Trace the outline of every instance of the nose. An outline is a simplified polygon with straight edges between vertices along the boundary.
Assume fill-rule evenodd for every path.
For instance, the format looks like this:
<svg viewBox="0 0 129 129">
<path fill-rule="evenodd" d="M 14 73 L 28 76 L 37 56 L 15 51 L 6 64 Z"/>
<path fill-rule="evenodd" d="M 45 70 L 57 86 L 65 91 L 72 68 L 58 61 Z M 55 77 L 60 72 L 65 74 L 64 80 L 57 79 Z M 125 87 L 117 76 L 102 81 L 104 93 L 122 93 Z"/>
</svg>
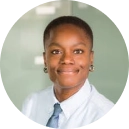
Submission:
<svg viewBox="0 0 129 129">
<path fill-rule="evenodd" d="M 66 53 L 62 54 L 62 56 L 60 60 L 60 63 L 63 64 L 74 64 L 75 62 L 74 63 L 74 58 L 72 54 L 73 53 L 64 52 Z"/>
</svg>

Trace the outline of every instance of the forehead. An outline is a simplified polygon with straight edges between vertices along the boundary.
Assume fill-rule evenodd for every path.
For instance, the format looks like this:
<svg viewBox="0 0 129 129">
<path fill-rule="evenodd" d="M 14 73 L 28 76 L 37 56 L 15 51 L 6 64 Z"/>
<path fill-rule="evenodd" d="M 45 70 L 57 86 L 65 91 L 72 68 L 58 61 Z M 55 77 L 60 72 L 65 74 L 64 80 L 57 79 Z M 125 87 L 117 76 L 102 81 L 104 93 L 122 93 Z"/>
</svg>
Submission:
<svg viewBox="0 0 129 129">
<path fill-rule="evenodd" d="M 87 35 L 87 32 L 83 31 L 85 30 L 83 29 L 82 28 L 77 26 L 73 24 L 61 24 L 63 25 L 58 25 L 58 26 L 50 30 L 52 31 L 49 32 L 58 32 L 56 33 L 61 32 L 65 32 L 63 31 L 67 32 L 78 31 L 82 31 L 80 32 L 86 35 Z"/>
<path fill-rule="evenodd" d="M 88 42 L 89 45 L 90 39 L 90 38 L 88 34 L 84 31 L 85 30 L 75 25 L 71 24 L 62 24 L 64 25 L 60 25 L 52 29 L 51 30 L 49 34 L 49 37 L 47 38 L 45 42 L 45 46 L 49 46 L 50 44 L 54 42 L 64 44 L 62 43 L 70 42 L 68 43 L 75 42 L 79 42 L 77 43 L 81 42 L 86 43 Z"/>
<path fill-rule="evenodd" d="M 88 38 L 89 39 L 90 38 L 86 31 L 83 31 L 85 30 L 75 25 L 71 24 L 63 24 L 61 25 L 60 25 L 50 30 L 49 37 L 50 40 L 53 36 L 53 38 L 59 35 L 64 34 L 62 35 L 67 35 L 70 34 L 68 35 L 72 34 L 70 35 L 83 36 L 84 38 Z"/>
</svg>

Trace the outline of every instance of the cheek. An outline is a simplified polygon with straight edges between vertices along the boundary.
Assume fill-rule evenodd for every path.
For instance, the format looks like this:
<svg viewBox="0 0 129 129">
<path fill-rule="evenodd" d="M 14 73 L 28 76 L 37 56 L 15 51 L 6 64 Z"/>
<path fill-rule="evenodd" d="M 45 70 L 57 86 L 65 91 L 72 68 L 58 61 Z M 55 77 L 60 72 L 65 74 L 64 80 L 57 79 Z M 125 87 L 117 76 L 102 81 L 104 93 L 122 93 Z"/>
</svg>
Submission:
<svg viewBox="0 0 129 129">
<path fill-rule="evenodd" d="M 80 69 L 80 74 L 79 74 L 81 79 L 83 80 L 87 78 L 88 78 L 89 72 L 90 62 L 89 64 L 90 60 L 85 58 L 84 59 L 80 61 L 78 65 L 79 65 Z"/>
<path fill-rule="evenodd" d="M 56 65 L 55 61 L 52 61 L 48 60 L 47 62 L 48 74 L 51 81 L 55 81 L 56 79 L 56 72 L 55 74 L 56 69 L 55 71 L 57 65 Z"/>
<path fill-rule="evenodd" d="M 89 63 L 83 63 L 85 62 L 79 64 L 81 72 L 87 74 L 89 71 L 89 66 L 90 68 Z"/>
<path fill-rule="evenodd" d="M 84 57 L 76 59 L 79 66 L 83 69 L 85 69 L 89 70 L 90 63 L 90 59 L 89 56 L 84 56 Z"/>
<path fill-rule="evenodd" d="M 55 72 L 57 68 L 59 60 L 60 59 L 49 57 L 47 57 L 47 61 L 45 62 L 47 62 L 48 74 L 51 76 L 55 76 Z"/>
</svg>

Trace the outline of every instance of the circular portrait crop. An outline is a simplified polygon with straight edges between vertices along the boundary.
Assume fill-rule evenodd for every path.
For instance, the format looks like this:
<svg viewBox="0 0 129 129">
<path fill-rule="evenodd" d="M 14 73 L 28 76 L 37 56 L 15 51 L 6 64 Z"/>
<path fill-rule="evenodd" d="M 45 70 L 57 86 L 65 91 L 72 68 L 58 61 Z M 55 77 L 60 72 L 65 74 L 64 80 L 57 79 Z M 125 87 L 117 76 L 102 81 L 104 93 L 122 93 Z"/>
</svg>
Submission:
<svg viewBox="0 0 129 129">
<path fill-rule="evenodd" d="M 32 9 L 21 17 L 13 26 L 6 37 L 1 54 L 1 75 L 4 87 L 10 99 L 15 106 L 26 116 L 37 123 L 52 128 L 67 129 L 85 126 L 98 120 L 104 116 L 112 109 L 119 99 L 124 89 L 127 80 L 128 72 L 128 55 L 126 46 L 123 38 L 120 32 L 113 22 L 103 13 L 97 9 L 89 5 L 75 1 L 54 1 L 40 5 Z"/>
</svg>

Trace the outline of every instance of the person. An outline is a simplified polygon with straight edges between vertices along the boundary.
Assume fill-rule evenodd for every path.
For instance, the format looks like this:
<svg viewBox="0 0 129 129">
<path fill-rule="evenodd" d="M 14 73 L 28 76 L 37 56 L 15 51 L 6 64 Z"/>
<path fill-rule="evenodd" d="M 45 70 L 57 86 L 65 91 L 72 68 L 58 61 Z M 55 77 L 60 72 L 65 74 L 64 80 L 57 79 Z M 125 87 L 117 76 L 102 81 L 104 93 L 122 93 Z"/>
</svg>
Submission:
<svg viewBox="0 0 129 129">
<path fill-rule="evenodd" d="M 49 74 L 50 79 L 53 83 L 53 85 L 45 89 L 32 94 L 25 101 L 23 105 L 22 112 L 28 117 L 34 121 L 38 123 L 52 128 L 65 129 L 81 127 L 91 123 L 97 120 L 106 114 L 114 105 L 111 101 L 106 98 L 106 97 L 99 93 L 93 85 L 89 83 L 88 78 L 89 72 L 94 72 L 94 67 L 93 62 L 94 62 L 93 39 L 93 33 L 90 27 L 86 22 L 79 18 L 75 16 L 60 16 L 50 22 L 45 29 L 43 38 L 45 51 L 43 54 L 45 67 L 44 72 Z"/>
</svg>

